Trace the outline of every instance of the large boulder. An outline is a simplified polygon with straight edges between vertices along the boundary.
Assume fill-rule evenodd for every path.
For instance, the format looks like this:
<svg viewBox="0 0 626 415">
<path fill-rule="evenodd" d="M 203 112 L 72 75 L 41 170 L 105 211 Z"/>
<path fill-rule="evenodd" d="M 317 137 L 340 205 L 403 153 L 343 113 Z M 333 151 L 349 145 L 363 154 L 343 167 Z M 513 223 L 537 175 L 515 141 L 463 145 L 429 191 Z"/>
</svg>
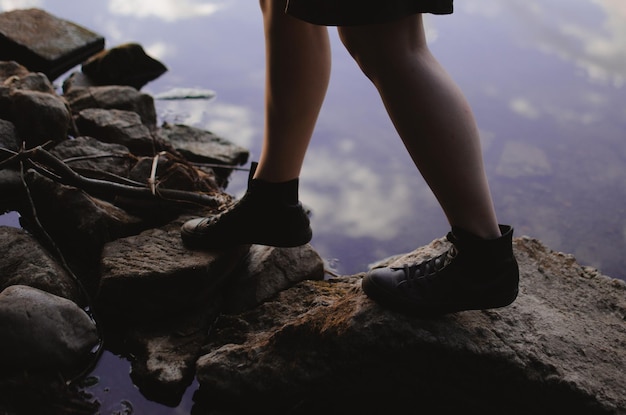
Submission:
<svg viewBox="0 0 626 415">
<path fill-rule="evenodd" d="M 43 72 L 52 80 L 90 56 L 104 48 L 104 38 L 72 22 L 58 18 L 40 9 L 23 9 L 0 13 L 0 60 L 9 61 L 16 61 L 25 66 L 34 72 Z"/>
<path fill-rule="evenodd" d="M 573 257 L 553 252 L 534 239 L 520 238 L 514 242 L 521 273 L 521 294 L 512 306 L 496 310 L 463 312 L 436 318 L 412 318 L 383 309 L 364 295 L 360 288 L 362 275 L 319 281 L 302 282 L 253 310 L 220 318 L 212 331 L 212 339 L 198 363 L 197 376 L 201 388 L 196 396 L 199 413 L 205 403 L 211 408 L 225 408 L 230 414 L 254 412 L 303 414 L 324 413 L 400 413 L 409 408 L 447 413 L 506 414 L 552 414 L 556 413 L 623 414 L 626 407 L 626 328 L 626 284 L 578 265 Z M 388 261 L 398 263 L 437 254 L 448 246 L 443 239 L 407 256 Z"/>
</svg>

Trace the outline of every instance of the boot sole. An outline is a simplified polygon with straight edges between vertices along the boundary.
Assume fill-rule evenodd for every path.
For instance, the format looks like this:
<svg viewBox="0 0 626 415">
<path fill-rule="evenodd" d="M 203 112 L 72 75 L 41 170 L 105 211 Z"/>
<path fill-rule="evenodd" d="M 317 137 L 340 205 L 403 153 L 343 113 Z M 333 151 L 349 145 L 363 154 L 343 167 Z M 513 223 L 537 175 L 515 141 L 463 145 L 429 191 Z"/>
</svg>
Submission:
<svg viewBox="0 0 626 415">
<path fill-rule="evenodd" d="M 509 291 L 502 293 L 500 292 L 492 298 L 483 301 L 463 302 L 459 302 L 452 304 L 442 304 L 422 305 L 416 304 L 405 298 L 396 296 L 387 292 L 366 276 L 362 279 L 362 288 L 367 296 L 379 304 L 386 308 L 416 317 L 431 317 L 463 311 L 495 309 L 505 307 L 510 305 L 516 300 L 519 291 L 517 286 Z"/>
</svg>

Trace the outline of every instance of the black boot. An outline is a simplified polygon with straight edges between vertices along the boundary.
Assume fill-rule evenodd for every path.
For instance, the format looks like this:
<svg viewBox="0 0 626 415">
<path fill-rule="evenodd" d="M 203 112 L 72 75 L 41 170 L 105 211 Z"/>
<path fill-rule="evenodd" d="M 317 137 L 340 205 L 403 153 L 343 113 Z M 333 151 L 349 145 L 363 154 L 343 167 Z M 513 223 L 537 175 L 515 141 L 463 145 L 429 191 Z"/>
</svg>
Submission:
<svg viewBox="0 0 626 415">
<path fill-rule="evenodd" d="M 502 237 L 491 240 L 485 240 L 454 226 L 447 238 L 453 245 L 448 251 L 441 255 L 421 263 L 397 268 L 376 268 L 369 271 L 362 281 L 362 288 L 369 297 L 386 307 L 410 314 L 421 316 L 437 315 L 466 310 L 488 309 L 507 306 L 515 300 L 518 293 L 519 275 L 518 264 L 513 254 L 512 245 L 513 229 L 509 226 L 500 226 Z"/>
<path fill-rule="evenodd" d="M 216 249 L 231 247 L 236 245 L 257 244 L 281 247 L 293 247 L 303 245 L 309 242 L 312 237 L 312 232 L 309 219 L 298 199 L 298 179 L 280 183 L 273 183 L 252 178 L 257 164 L 253 164 L 248 181 L 248 190 L 242 198 L 225 211 L 214 216 L 189 220 L 181 226 L 181 236 L 186 246 L 193 247 Z"/>
</svg>

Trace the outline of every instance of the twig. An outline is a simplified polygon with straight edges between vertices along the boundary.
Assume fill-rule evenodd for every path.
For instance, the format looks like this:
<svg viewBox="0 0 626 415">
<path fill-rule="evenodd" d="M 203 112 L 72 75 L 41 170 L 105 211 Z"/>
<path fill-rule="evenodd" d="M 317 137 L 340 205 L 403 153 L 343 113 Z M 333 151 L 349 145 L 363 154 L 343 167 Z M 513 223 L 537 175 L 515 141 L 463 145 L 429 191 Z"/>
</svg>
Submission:
<svg viewBox="0 0 626 415">
<path fill-rule="evenodd" d="M 151 192 L 155 197 L 156 195 L 156 176 L 157 168 L 160 156 L 161 155 L 165 153 L 163 152 L 159 152 L 161 153 L 158 153 L 153 157 L 150 178 L 149 176 L 148 181 L 150 188 Z"/>
<path fill-rule="evenodd" d="M 230 165 L 214 163 L 192 162 L 188 162 L 193 166 L 207 167 L 210 168 L 215 169 L 215 168 L 232 170 L 241 171 L 249 171 L 250 169 L 245 167 L 241 167 L 234 165 Z"/>
<path fill-rule="evenodd" d="M 87 178 L 79 174 L 66 165 L 59 159 L 41 147 L 35 147 L 35 148 L 21 152 L 21 157 L 35 160 L 52 168 L 63 183 L 80 188 L 88 192 L 109 192 L 117 195 L 122 196 L 146 199 L 160 199 L 173 202 L 186 202 L 206 206 L 219 206 L 220 202 L 218 198 L 206 194 L 172 189 L 161 189 L 153 194 L 152 190 L 144 185 L 142 187 L 110 182 L 105 180 Z"/>
</svg>

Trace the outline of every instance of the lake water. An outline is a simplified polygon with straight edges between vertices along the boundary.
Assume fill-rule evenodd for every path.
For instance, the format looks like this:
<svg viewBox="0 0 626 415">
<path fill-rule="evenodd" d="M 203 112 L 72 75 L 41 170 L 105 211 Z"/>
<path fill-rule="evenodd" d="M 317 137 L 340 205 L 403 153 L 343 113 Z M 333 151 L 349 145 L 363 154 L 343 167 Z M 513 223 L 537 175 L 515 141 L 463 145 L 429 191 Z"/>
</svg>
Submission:
<svg viewBox="0 0 626 415">
<path fill-rule="evenodd" d="M 455 15 L 426 18 L 431 49 L 463 89 L 474 110 L 481 132 L 486 165 L 500 222 L 514 225 L 517 236 L 528 235 L 542 240 L 549 248 L 573 254 L 580 263 L 598 268 L 605 274 L 626 279 L 626 216 L 626 3 L 622 0 L 530 0 L 457 0 Z M 438 205 L 411 162 L 386 115 L 376 92 L 341 46 L 335 31 L 331 29 L 334 65 L 329 91 L 301 177 L 301 200 L 313 210 L 314 247 L 340 275 L 365 271 L 370 263 L 391 255 L 407 252 L 445 234 L 449 228 Z M 0 11 L 21 7 L 40 7 L 60 17 L 74 21 L 106 37 L 108 48 L 129 41 L 141 43 L 149 53 L 169 66 L 169 72 L 143 89 L 154 95 L 178 86 L 216 90 L 216 100 L 157 101 L 160 119 L 205 128 L 249 149 L 253 160 L 258 158 L 262 138 L 264 58 L 261 20 L 257 2 L 249 0 L 70 0 L 0 0 Z M 165 414 L 190 413 L 192 386 L 179 408 L 169 408 L 143 400 L 127 378 L 128 365 L 107 355 L 95 373 L 102 378 L 98 395 L 103 401 L 103 409 L 119 410 L 124 399 L 131 401 L 138 413 Z M 234 174 L 229 192 L 239 195 L 244 191 L 247 174 L 242 172 Z M 2 223 L 15 223 L 15 216 L 5 216 Z"/>
</svg>

